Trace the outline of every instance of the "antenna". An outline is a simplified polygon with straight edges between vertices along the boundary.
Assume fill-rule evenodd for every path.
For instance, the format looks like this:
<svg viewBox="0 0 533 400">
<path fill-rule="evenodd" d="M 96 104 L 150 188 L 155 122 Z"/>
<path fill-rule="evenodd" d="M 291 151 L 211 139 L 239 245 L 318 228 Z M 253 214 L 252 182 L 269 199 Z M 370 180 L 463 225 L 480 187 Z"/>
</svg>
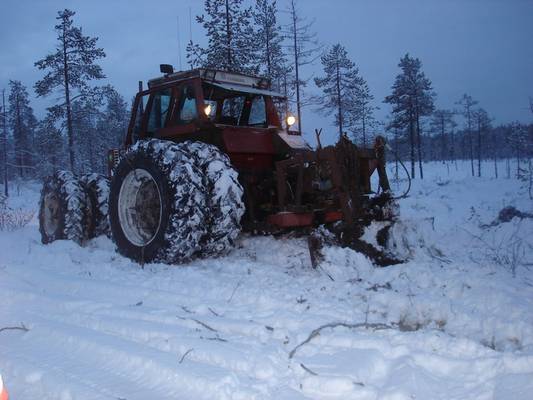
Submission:
<svg viewBox="0 0 533 400">
<path fill-rule="evenodd" d="M 4 193 L 7 198 L 9 194 L 8 187 L 7 154 L 7 142 L 6 119 L 5 95 L 5 89 L 2 89 L 2 109 L 3 131 L 3 160 L 4 166 L 3 164 L 4 174 Z"/>
<path fill-rule="evenodd" d="M 191 45 L 192 47 L 192 21 L 191 12 L 191 8 L 190 5 L 188 9 L 189 13 L 189 42 Z M 192 58 L 189 62 L 191 71 L 193 68 Z"/>
<path fill-rule="evenodd" d="M 178 51 L 178 61 L 179 69 L 181 72 L 182 68 L 182 59 L 181 46 L 180 33 L 179 16 L 177 16 L 177 33 Z"/>
<path fill-rule="evenodd" d="M 192 21 L 191 12 L 191 8 L 190 5 L 188 9 L 189 13 L 189 38 L 192 43 Z"/>
</svg>

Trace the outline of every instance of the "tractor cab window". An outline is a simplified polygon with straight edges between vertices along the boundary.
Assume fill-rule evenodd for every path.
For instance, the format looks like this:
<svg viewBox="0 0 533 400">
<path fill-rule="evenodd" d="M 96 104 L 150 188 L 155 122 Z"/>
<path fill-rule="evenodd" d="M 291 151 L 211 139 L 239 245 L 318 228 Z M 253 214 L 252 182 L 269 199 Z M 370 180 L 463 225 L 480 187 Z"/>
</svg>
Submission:
<svg viewBox="0 0 533 400">
<path fill-rule="evenodd" d="M 214 123 L 237 126 L 248 126 L 266 128 L 270 124 L 278 123 L 275 121 L 269 121 L 269 112 L 267 112 L 268 96 L 261 93 L 255 88 L 245 88 L 241 91 L 229 86 L 225 86 L 218 84 L 203 83 L 204 105 L 209 112 L 208 116 Z"/>
<path fill-rule="evenodd" d="M 152 95 L 150 112 L 147 127 L 147 136 L 153 136 L 156 131 L 164 127 L 171 102 L 171 89 L 165 89 L 160 91 L 153 94 Z"/>
<path fill-rule="evenodd" d="M 242 126 L 266 126 L 266 110 L 264 96 L 244 95 L 223 99 L 221 115 L 218 122 L 229 125 Z"/>
<path fill-rule="evenodd" d="M 239 96 L 237 97 L 232 97 L 224 99 L 222 103 L 222 107 L 221 114 L 220 118 L 218 122 L 223 124 L 230 125 L 239 125 L 240 123 L 243 107 L 245 100 L 245 96 Z"/>
<path fill-rule="evenodd" d="M 180 92 L 180 96 L 177 115 L 177 124 L 188 124 L 197 118 L 197 110 L 196 99 L 193 87 L 190 85 L 186 85 L 182 87 Z"/>
<path fill-rule="evenodd" d="M 250 106 L 248 120 L 248 126 L 266 126 L 267 122 L 265 101 L 263 96 L 254 96 L 249 100 Z"/>
<path fill-rule="evenodd" d="M 204 98 L 204 105 L 205 103 L 204 111 L 206 115 L 209 119 L 213 121 L 216 119 L 217 111 L 217 107 L 218 103 L 216 101 L 212 100 L 205 100 Z"/>
</svg>

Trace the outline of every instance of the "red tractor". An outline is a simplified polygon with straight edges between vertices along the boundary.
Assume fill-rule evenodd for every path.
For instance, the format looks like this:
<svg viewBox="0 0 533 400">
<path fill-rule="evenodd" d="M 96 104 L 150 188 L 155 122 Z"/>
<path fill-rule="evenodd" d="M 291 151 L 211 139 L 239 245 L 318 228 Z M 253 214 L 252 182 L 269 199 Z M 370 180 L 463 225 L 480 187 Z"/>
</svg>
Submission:
<svg viewBox="0 0 533 400">
<path fill-rule="evenodd" d="M 320 225 L 326 226 L 340 245 L 348 245 L 365 252 L 379 264 L 390 264 L 398 261 L 378 248 L 360 240 L 364 227 L 374 220 L 390 220 L 391 201 L 385 168 L 384 141 L 378 137 L 373 149 L 359 148 L 343 136 L 335 146 L 322 147 L 317 130 L 318 149 L 313 150 L 303 139 L 299 131 L 290 130 L 296 119 L 286 113 L 286 100 L 282 94 L 271 91 L 268 79 L 209 69 L 200 69 L 174 73 L 171 66 L 161 65 L 164 76 L 148 81 L 148 89 L 137 92 L 123 149 L 109 151 L 110 179 L 92 173 L 78 178 L 68 172 L 59 172 L 45 182 L 40 203 L 40 229 L 44 244 L 61 238 L 73 239 L 80 243 L 99 234 L 109 232 L 121 254 L 142 263 L 152 261 L 179 263 L 193 258 L 220 255 L 230 250 L 241 230 L 256 233 L 272 233 L 294 230 L 310 233 Z M 377 169 L 382 195 L 372 195 L 370 177 Z M 313 233 L 310 238 L 313 260 L 322 238 Z"/>
</svg>

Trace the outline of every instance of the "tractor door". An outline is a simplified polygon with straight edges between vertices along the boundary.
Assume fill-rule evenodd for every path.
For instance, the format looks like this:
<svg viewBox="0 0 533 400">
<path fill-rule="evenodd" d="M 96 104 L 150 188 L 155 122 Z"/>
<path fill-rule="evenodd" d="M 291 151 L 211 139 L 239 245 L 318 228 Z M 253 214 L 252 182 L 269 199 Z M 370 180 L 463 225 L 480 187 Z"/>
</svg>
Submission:
<svg viewBox="0 0 533 400">
<path fill-rule="evenodd" d="M 195 135 L 199 132 L 200 119 L 207 117 L 199 110 L 203 104 L 203 100 L 198 97 L 202 94 L 197 88 L 197 83 L 193 80 L 188 80 L 181 83 L 173 88 L 172 108 L 169 112 L 169 116 L 165 126 L 158 131 L 158 137 L 176 140 L 197 139 Z"/>
<path fill-rule="evenodd" d="M 172 88 L 165 88 L 151 93 L 148 101 L 146 113 L 147 113 L 146 122 L 146 128 L 144 137 L 148 138 L 153 137 L 159 137 L 161 134 L 161 130 L 167 126 L 168 117 L 169 117 L 174 96 Z"/>
</svg>

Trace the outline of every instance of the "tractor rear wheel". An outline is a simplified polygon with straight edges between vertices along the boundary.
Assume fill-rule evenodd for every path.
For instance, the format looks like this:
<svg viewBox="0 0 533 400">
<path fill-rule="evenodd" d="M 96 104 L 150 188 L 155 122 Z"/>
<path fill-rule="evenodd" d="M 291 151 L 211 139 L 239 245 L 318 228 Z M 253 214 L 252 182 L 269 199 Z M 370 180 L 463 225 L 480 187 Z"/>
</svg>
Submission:
<svg viewBox="0 0 533 400">
<path fill-rule="evenodd" d="M 81 176 L 80 180 L 86 191 L 91 209 L 89 226 L 93 228 L 89 235 L 90 238 L 102 235 L 109 235 L 108 207 L 109 189 L 109 178 L 101 174 L 94 173 L 90 173 Z"/>
<path fill-rule="evenodd" d="M 183 262 L 196 256 L 201 250 L 200 243 L 206 229 L 204 212 L 206 208 L 205 191 L 202 174 L 180 144 L 157 140 L 149 140 L 136 143 L 117 165 L 110 187 L 109 204 L 109 216 L 112 235 L 119 252 L 123 255 L 142 263 L 153 261 L 172 263 Z"/>
<path fill-rule="evenodd" d="M 87 195 L 80 181 L 70 171 L 57 171 L 50 177 L 45 180 L 41 193 L 39 211 L 39 227 L 42 243 L 46 244 L 61 239 L 70 239 L 81 245 L 87 239 L 91 230 L 91 207 L 88 206 L 88 200 Z"/>
<path fill-rule="evenodd" d="M 213 256 L 227 253 L 233 246 L 235 241 L 241 230 L 240 222 L 245 210 L 244 204 L 242 199 L 244 190 L 238 180 L 238 173 L 232 166 L 227 155 L 220 151 L 216 146 L 200 142 L 188 142 L 187 149 L 200 167 L 203 173 L 205 186 L 207 190 L 207 230 L 202 240 L 202 254 L 206 256 Z"/>
</svg>

